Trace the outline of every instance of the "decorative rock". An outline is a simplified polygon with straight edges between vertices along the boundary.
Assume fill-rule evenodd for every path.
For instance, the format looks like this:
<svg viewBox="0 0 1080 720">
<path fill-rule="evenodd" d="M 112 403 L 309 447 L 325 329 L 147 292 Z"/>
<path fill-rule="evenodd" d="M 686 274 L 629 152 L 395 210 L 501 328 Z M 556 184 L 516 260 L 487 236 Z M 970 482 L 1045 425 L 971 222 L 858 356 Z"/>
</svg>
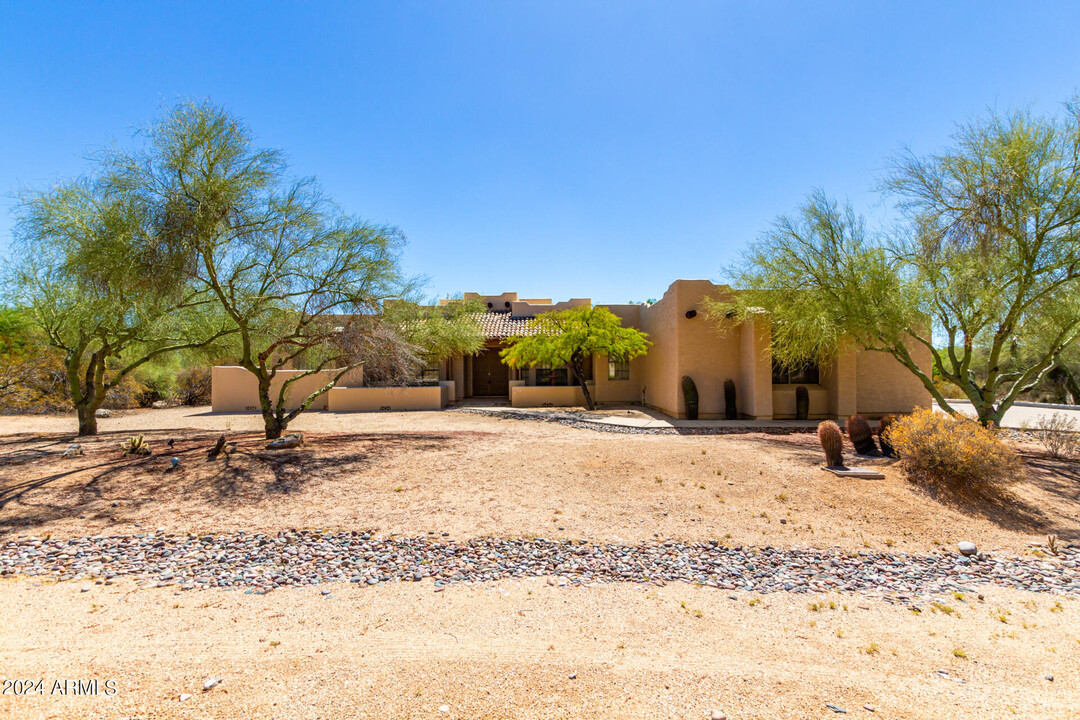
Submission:
<svg viewBox="0 0 1080 720">
<path fill-rule="evenodd" d="M 436 593 L 449 584 L 535 578 L 554 586 L 590 586 L 608 582 L 655 584 L 682 582 L 732 591 L 807 593 L 838 592 L 870 593 L 905 606 L 919 606 L 922 595 L 976 594 L 982 584 L 1060 595 L 1080 595 L 1080 547 L 1064 547 L 1052 564 L 1036 557 L 995 556 L 994 561 L 978 562 L 954 553 L 916 554 L 826 549 L 737 546 L 658 539 L 638 544 L 604 543 L 536 538 L 475 538 L 462 543 L 431 536 L 376 538 L 367 533 L 286 531 L 271 535 L 237 532 L 201 535 L 169 534 L 163 529 L 131 535 L 39 539 L 27 536 L 0 539 L 0 575 L 55 581 L 73 580 L 110 585 L 116 577 L 177 585 L 182 589 L 224 588 L 261 593 L 277 588 L 320 585 L 320 593 L 333 581 L 374 585 L 432 577 Z"/>
<path fill-rule="evenodd" d="M 722 712 L 718 710 L 713 710 L 710 716 L 710 720 L 727 720 L 727 716 Z"/>
<path fill-rule="evenodd" d="M 1055 681 L 1054 680 L 1054 676 L 1049 674 L 1048 674 L 1043 677 L 1048 681 L 1051 682 Z"/>
<path fill-rule="evenodd" d="M 179 697 L 179 702 L 183 702 L 191 698 L 193 696 L 190 694 L 186 693 L 182 693 Z"/>
<path fill-rule="evenodd" d="M 568 679 L 573 680 L 577 678 L 577 673 L 575 672 L 573 673 L 571 673 L 568 677 Z"/>
<path fill-rule="evenodd" d="M 826 707 L 835 713 L 845 714 L 849 711 L 843 708 L 833 704 L 826 703 Z"/>
<path fill-rule="evenodd" d="M 77 443 L 73 443 L 61 454 L 61 458 L 69 458 L 84 455 L 83 447 Z"/>
<path fill-rule="evenodd" d="M 85 592 L 89 592 L 92 588 L 92 586 L 90 585 L 84 585 L 80 588 L 80 592 L 85 593 Z"/>
<path fill-rule="evenodd" d="M 204 683 L 203 687 L 203 691 L 206 692 L 210 690 L 214 687 L 223 682 L 223 678 L 212 677 L 207 679 Z"/>
<path fill-rule="evenodd" d="M 168 401 L 164 400 L 159 400 L 153 402 L 151 406 L 152 409 L 168 409 L 169 405 Z"/>
<path fill-rule="evenodd" d="M 304 441 L 304 437 L 302 433 L 290 433 L 272 441 L 266 445 L 266 449 L 290 449 L 298 447 L 302 445 Z"/>
<path fill-rule="evenodd" d="M 111 410 L 106 408 L 100 408 L 95 411 L 95 418 L 110 418 L 113 414 Z"/>
<path fill-rule="evenodd" d="M 445 714 L 450 712 L 450 707 L 447 705 L 441 705 L 438 709 L 439 712 Z"/>
<path fill-rule="evenodd" d="M 977 554 L 977 547 L 974 543 L 967 541 L 963 541 L 958 544 L 958 549 L 961 554 L 969 557 Z"/>
</svg>

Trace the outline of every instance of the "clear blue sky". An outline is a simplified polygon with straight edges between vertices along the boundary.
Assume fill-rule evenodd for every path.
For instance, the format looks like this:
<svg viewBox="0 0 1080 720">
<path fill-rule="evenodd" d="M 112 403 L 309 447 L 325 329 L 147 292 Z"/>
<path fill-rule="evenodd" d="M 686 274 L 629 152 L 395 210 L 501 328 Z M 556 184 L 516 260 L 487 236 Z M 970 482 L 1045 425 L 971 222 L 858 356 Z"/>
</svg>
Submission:
<svg viewBox="0 0 1080 720">
<path fill-rule="evenodd" d="M 175 3 L 46 3 L 0 1 L 0 192 L 40 185 L 83 171 L 88 150 L 118 139 L 180 98 L 211 98 L 245 119 L 265 145 L 285 148 L 297 173 L 316 175 L 342 206 L 367 218 L 398 225 L 411 240 L 405 255 L 408 270 L 430 276 L 431 295 L 472 291 L 620 302 L 658 297 L 675 278 L 722 278 L 725 266 L 778 214 L 792 210 L 815 185 L 852 200 L 872 220 L 888 213 L 870 190 L 885 157 L 906 145 L 929 152 L 944 144 L 954 123 L 991 108 L 1028 104 L 1050 112 L 1080 88 L 1080 5 L 1071 3 L 909 2 L 583 3 L 579 2 Z M 11 234 L 10 198 L 0 201 L 0 249 Z"/>
</svg>

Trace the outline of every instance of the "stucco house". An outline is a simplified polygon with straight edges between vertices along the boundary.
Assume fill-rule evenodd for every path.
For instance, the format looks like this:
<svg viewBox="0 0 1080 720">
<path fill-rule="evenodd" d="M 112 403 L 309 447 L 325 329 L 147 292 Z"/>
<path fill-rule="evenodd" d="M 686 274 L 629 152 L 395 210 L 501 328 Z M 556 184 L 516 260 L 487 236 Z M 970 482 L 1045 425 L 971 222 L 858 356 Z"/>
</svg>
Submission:
<svg viewBox="0 0 1080 720">
<path fill-rule="evenodd" d="M 699 311 L 705 297 L 720 297 L 733 291 L 706 280 L 676 280 L 657 303 L 603 305 L 621 318 L 623 325 L 645 330 L 653 344 L 647 355 L 622 363 L 617 358 L 593 357 L 591 367 L 593 393 L 598 403 L 640 403 L 674 417 L 686 417 L 680 382 L 684 375 L 693 378 L 699 393 L 699 417 L 704 420 L 724 417 L 723 383 L 730 378 L 736 386 L 736 403 L 740 417 L 752 419 L 795 418 L 795 390 L 801 384 L 809 389 L 811 418 L 843 418 L 856 412 L 873 417 L 930 405 L 931 398 L 924 386 L 891 356 L 878 352 L 853 351 L 822 368 L 810 367 L 795 373 L 774 369 L 769 350 L 770 333 L 767 315 L 721 329 Z M 530 333 L 530 320 L 539 313 L 590 304 L 590 299 L 577 298 L 555 304 L 549 299 L 520 299 L 515 292 L 490 297 L 468 292 L 465 299 L 480 299 L 489 310 L 479 319 L 487 337 L 486 347 L 476 355 L 452 358 L 428 369 L 431 377 L 454 382 L 456 400 L 474 397 L 506 397 L 514 407 L 583 405 L 580 388 L 574 388 L 565 368 L 512 369 L 501 363 L 499 350 L 508 336 Z M 928 348 L 911 348 L 917 361 L 927 369 L 932 364 Z"/>
<path fill-rule="evenodd" d="M 654 304 L 604 304 L 628 326 L 644 330 L 653 344 L 647 354 L 627 362 L 597 355 L 586 368 L 593 397 L 600 404 L 639 403 L 676 418 L 687 417 L 680 381 L 684 375 L 693 378 L 699 393 L 699 419 L 716 419 L 724 417 L 724 382 L 730 378 L 736 386 L 736 406 L 741 419 L 784 419 L 796 417 L 796 387 L 808 388 L 810 419 L 844 418 L 856 412 L 872 417 L 930 406 L 931 396 L 918 380 L 891 356 L 873 351 L 852 351 L 827 366 L 787 372 L 773 366 L 770 353 L 770 330 L 767 314 L 746 322 L 731 320 L 731 327 L 719 328 L 700 311 L 705 297 L 719 298 L 734 291 L 706 280 L 676 280 Z M 486 338 L 484 348 L 475 354 L 434 361 L 421 372 L 426 387 L 392 388 L 363 387 L 363 373 L 359 368 L 320 399 L 313 408 L 340 411 L 435 409 L 471 398 L 499 398 L 516 407 L 581 406 L 585 399 L 566 368 L 544 367 L 513 369 L 502 363 L 499 353 L 509 337 L 537 331 L 533 319 L 540 313 L 591 304 L 590 298 L 576 298 L 556 303 L 549 299 L 523 299 L 510 292 L 489 296 L 468 292 L 464 298 L 480 300 L 488 309 L 477 317 Z M 241 368 L 219 366 L 213 370 L 213 408 L 217 413 L 255 410 L 255 377 Z M 928 348 L 913 345 L 912 356 L 926 369 L 932 364 Z M 311 391 L 325 381 L 317 377 L 306 378 L 296 394 Z"/>
</svg>

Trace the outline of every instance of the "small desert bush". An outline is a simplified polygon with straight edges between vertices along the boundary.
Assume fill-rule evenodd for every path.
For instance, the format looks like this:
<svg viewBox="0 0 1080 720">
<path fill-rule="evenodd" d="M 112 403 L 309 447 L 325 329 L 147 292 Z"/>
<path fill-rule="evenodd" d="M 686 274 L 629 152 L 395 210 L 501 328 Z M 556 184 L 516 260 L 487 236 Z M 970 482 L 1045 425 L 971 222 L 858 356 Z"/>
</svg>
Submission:
<svg viewBox="0 0 1080 720">
<path fill-rule="evenodd" d="M 184 406 L 202 406 L 211 404 L 211 370 L 201 367 L 193 367 L 181 371 L 176 378 L 175 400 Z"/>
<path fill-rule="evenodd" d="M 1049 417 L 1043 416 L 1034 427 L 1033 433 L 1050 456 L 1057 458 L 1070 458 L 1076 456 L 1080 448 L 1080 424 L 1073 418 L 1061 412 L 1056 412 Z"/>
<path fill-rule="evenodd" d="M 911 478 L 957 490 L 976 490 L 991 484 L 1004 482 L 1022 474 L 1022 464 L 1018 456 L 995 432 L 968 418 L 925 409 L 920 409 L 894 422 L 888 431 L 888 439 L 900 454 L 902 466 Z"/>
</svg>

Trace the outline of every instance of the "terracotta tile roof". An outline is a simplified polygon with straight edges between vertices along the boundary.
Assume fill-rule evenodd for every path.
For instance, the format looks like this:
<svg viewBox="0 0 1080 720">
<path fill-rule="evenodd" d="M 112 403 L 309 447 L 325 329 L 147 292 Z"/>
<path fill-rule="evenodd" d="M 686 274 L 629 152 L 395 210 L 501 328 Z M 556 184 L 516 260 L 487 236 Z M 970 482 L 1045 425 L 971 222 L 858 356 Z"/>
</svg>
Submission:
<svg viewBox="0 0 1080 720">
<path fill-rule="evenodd" d="M 477 313 L 475 317 L 487 339 L 500 339 L 516 335 L 528 336 L 537 334 L 538 330 L 533 316 L 512 316 L 509 311 L 505 312 L 489 311 L 490 312 Z"/>
</svg>

